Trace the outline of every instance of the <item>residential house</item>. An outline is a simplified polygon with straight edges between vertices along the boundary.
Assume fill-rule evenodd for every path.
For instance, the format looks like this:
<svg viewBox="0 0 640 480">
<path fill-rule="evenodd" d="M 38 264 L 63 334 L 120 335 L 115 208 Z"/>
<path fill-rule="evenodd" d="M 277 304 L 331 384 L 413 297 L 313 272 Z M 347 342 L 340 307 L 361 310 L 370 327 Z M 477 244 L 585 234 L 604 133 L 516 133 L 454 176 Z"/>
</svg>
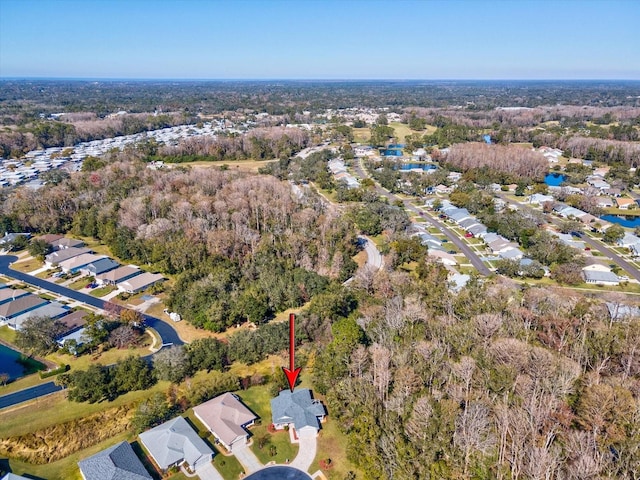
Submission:
<svg viewBox="0 0 640 480">
<path fill-rule="evenodd" d="M 463 288 L 467 285 L 471 278 L 470 275 L 466 274 L 455 273 L 448 277 L 449 290 L 455 293 L 459 292 Z"/>
<path fill-rule="evenodd" d="M 467 229 L 467 231 L 473 235 L 475 237 L 477 237 L 482 238 L 483 234 L 487 233 L 487 227 L 482 224 L 477 224 Z"/>
<path fill-rule="evenodd" d="M 297 389 L 292 392 L 288 388 L 279 393 L 277 397 L 271 400 L 272 419 L 275 430 L 282 430 L 287 426 L 295 428 L 295 433 L 300 437 L 309 437 L 316 436 L 320 429 L 320 423 L 323 421 L 326 414 L 324 407 L 321 402 L 313 399 L 310 389 Z"/>
<path fill-rule="evenodd" d="M 140 440 L 155 462 L 163 471 L 175 466 L 179 466 L 185 463 L 193 469 L 210 462 L 213 456 L 213 452 L 187 422 L 183 417 L 177 417 L 149 430 L 144 432 L 139 435 Z"/>
<path fill-rule="evenodd" d="M 69 238 L 63 237 L 55 241 L 50 242 L 50 243 L 54 249 L 61 250 L 71 248 L 79 248 L 84 247 L 85 243 L 80 240 Z"/>
<path fill-rule="evenodd" d="M 142 291 L 159 282 L 164 280 L 164 277 L 160 274 L 155 274 L 146 272 L 141 274 L 117 283 L 117 287 L 122 291 L 133 294 Z"/>
<path fill-rule="evenodd" d="M 16 330 L 21 330 L 24 323 L 31 318 L 40 317 L 47 317 L 54 320 L 65 315 L 69 312 L 70 308 L 57 302 L 51 302 L 21 314 L 7 321 L 8 326 Z"/>
<path fill-rule="evenodd" d="M 440 250 L 428 249 L 428 256 L 432 258 L 439 259 L 441 263 L 445 265 L 454 266 L 458 263 L 454 255 L 448 253 Z"/>
<path fill-rule="evenodd" d="M 519 248 L 513 247 L 512 248 L 508 248 L 499 252 L 498 251 L 498 256 L 502 259 L 515 260 L 520 259 L 524 256 L 524 252 L 522 252 Z"/>
<path fill-rule="evenodd" d="M 248 437 L 247 428 L 254 424 L 255 421 L 258 417 L 242 403 L 238 397 L 231 393 L 225 393 L 193 408 L 194 414 L 202 423 L 228 451 L 232 451 L 234 445 L 243 445 L 247 443 Z"/>
<path fill-rule="evenodd" d="M 478 225 L 480 225 L 480 223 L 476 218 L 470 217 L 458 222 L 459 226 L 468 231 L 470 227 Z"/>
<path fill-rule="evenodd" d="M 607 167 L 601 167 L 594 169 L 592 175 L 595 176 L 602 178 L 605 178 L 608 173 L 609 173 L 610 167 L 606 166 Z"/>
<path fill-rule="evenodd" d="M 495 240 L 487 245 L 493 254 L 498 254 L 507 250 L 514 248 L 518 248 L 518 245 L 503 238 L 498 238 L 500 239 Z"/>
<path fill-rule="evenodd" d="M 489 232 L 483 236 L 483 240 L 487 245 L 499 239 L 503 239 L 503 237 L 498 234 L 494 232 Z"/>
<path fill-rule="evenodd" d="M 599 177 L 589 176 L 591 177 L 587 177 L 587 184 L 588 184 L 594 188 L 602 192 L 611 188 L 611 185 L 603 180 Z"/>
<path fill-rule="evenodd" d="M 82 254 L 61 262 L 58 264 L 64 273 L 68 273 L 72 274 L 80 271 L 84 267 L 89 264 L 98 260 L 105 257 L 89 253 Z"/>
<path fill-rule="evenodd" d="M 0 305 L 0 324 L 7 324 L 10 320 L 19 315 L 39 307 L 49 302 L 48 301 L 32 294 L 28 294 L 6 303 Z"/>
<path fill-rule="evenodd" d="M 447 216 L 452 220 L 459 224 L 462 221 L 469 218 L 472 218 L 470 213 L 469 213 L 467 209 L 463 208 L 459 208 L 447 213 Z"/>
<path fill-rule="evenodd" d="M 107 257 L 105 257 L 84 266 L 80 269 L 80 272 L 85 275 L 95 276 L 109 271 L 114 269 L 120 266 L 119 263 Z"/>
<path fill-rule="evenodd" d="M 96 275 L 96 282 L 100 285 L 114 285 L 118 283 L 129 279 L 144 272 L 136 267 L 129 265 L 125 265 L 109 271 Z"/>
<path fill-rule="evenodd" d="M 628 232 L 625 232 L 625 234 L 622 239 L 618 240 L 616 243 L 620 246 L 624 248 L 631 248 L 632 245 L 639 244 L 640 242 L 640 237 L 639 237 Z"/>
<path fill-rule="evenodd" d="M 453 192 L 453 187 L 447 186 L 442 184 L 438 184 L 434 189 L 436 193 L 441 194 L 449 194 Z"/>
<path fill-rule="evenodd" d="M 25 290 L 19 289 L 6 288 L 6 284 L 5 287 L 0 290 L 0 305 L 9 302 L 26 295 L 31 293 Z"/>
<path fill-rule="evenodd" d="M 45 264 L 50 267 L 57 265 L 61 262 L 63 262 L 73 257 L 92 252 L 87 248 L 71 247 L 55 251 L 45 256 Z"/>
<path fill-rule="evenodd" d="M 65 237 L 62 236 L 64 235 L 52 234 L 47 234 L 37 237 L 37 240 L 41 240 L 48 244 L 52 245 L 52 242 L 57 241 Z"/>
<path fill-rule="evenodd" d="M 550 233 L 560 240 L 560 242 L 566 245 L 579 250 L 583 250 L 585 247 L 585 242 L 578 240 L 573 236 L 569 234 L 565 234 L 551 230 Z"/>
<path fill-rule="evenodd" d="M 533 194 L 528 197 L 528 203 L 533 204 L 537 204 L 541 205 L 547 202 L 554 202 L 555 200 L 553 196 L 536 193 L 537 194 Z"/>
<path fill-rule="evenodd" d="M 619 209 L 625 210 L 636 207 L 637 205 L 636 201 L 634 199 L 626 198 L 616 198 L 614 199 L 616 203 L 616 204 Z"/>
<path fill-rule="evenodd" d="M 83 480 L 153 480 L 151 476 L 133 450 L 130 444 L 124 441 L 116 445 L 78 462 L 78 464 Z"/>
<path fill-rule="evenodd" d="M 611 286 L 619 285 L 620 281 L 617 275 L 616 275 L 606 266 L 598 264 L 594 264 L 583 268 L 582 271 L 585 282 L 590 284 L 613 285 Z"/>
<path fill-rule="evenodd" d="M 67 335 L 68 334 L 76 331 L 82 328 L 87 322 L 84 318 L 90 313 L 84 310 L 77 310 L 63 316 L 58 319 L 61 324 L 65 325 L 66 329 L 63 335 Z"/>
<path fill-rule="evenodd" d="M 13 243 L 17 238 L 21 237 L 25 237 L 29 238 L 31 234 L 29 233 L 10 233 L 6 232 L 4 236 L 0 239 L 0 245 L 5 245 Z"/>
</svg>

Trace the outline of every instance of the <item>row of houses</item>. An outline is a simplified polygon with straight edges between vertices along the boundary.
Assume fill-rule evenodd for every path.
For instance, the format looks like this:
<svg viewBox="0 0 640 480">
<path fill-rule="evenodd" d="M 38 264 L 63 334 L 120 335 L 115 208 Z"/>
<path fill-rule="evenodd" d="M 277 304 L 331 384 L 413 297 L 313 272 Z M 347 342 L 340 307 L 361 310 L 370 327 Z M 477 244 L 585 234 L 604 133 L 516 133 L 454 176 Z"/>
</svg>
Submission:
<svg viewBox="0 0 640 480">
<path fill-rule="evenodd" d="M 468 236 L 482 239 L 490 251 L 495 255 L 502 259 L 520 259 L 524 256 L 524 252 L 520 249 L 518 244 L 508 240 L 502 236 L 493 232 L 489 232 L 486 227 L 465 208 L 460 208 L 456 207 L 447 200 L 443 200 L 439 210 L 441 214 L 456 224 L 465 231 Z M 432 208 L 436 199 L 428 199 L 424 206 Z"/>
<path fill-rule="evenodd" d="M 105 255 L 97 255 L 88 248 L 84 247 L 84 243 L 79 240 L 70 239 L 57 235 L 48 235 L 40 237 L 56 249 L 51 253 L 45 256 L 45 265 L 51 268 L 59 267 L 64 274 L 78 274 L 95 277 L 97 285 L 114 285 L 121 291 L 132 294 L 145 290 L 155 284 L 164 280 L 163 275 L 146 272 L 133 265 L 122 265 Z"/>
<path fill-rule="evenodd" d="M 353 176 L 347 172 L 347 169 L 342 159 L 337 158 L 329 161 L 328 163 L 328 167 L 331 172 L 336 180 L 345 184 L 349 188 L 358 188 L 360 185 L 358 180 Z"/>
<path fill-rule="evenodd" d="M 179 416 L 138 435 L 140 442 L 157 467 L 163 472 L 173 467 L 187 467 L 197 474 L 200 469 L 211 462 L 215 453 L 183 417 Z M 249 437 L 248 430 L 259 417 L 243 404 L 239 397 L 231 393 L 225 393 L 193 408 L 195 416 L 202 424 L 227 451 L 233 453 L 235 448 L 246 445 Z M 317 435 L 326 414 L 324 407 L 319 401 L 313 399 L 310 389 L 299 389 L 293 392 L 285 390 L 271 401 L 272 413 L 272 423 L 276 429 L 293 428 L 298 437 Z M 152 478 L 128 442 L 123 442 L 78 462 L 83 480 L 103 480 L 107 478 L 122 480 L 148 480 Z M 104 471 L 110 471 L 110 476 L 104 477 Z"/>
<path fill-rule="evenodd" d="M 21 330 L 24 324 L 28 319 L 38 317 L 45 317 L 58 320 L 60 324 L 64 325 L 65 329 L 58 338 L 58 343 L 63 344 L 67 336 L 72 335 L 83 327 L 86 322 L 83 318 L 89 313 L 81 310 L 74 311 L 69 307 L 58 302 L 44 299 L 26 290 L 11 288 L 4 283 L 0 283 L 0 326 L 5 325 L 14 330 Z"/>
<path fill-rule="evenodd" d="M 129 135 L 78 143 L 71 148 L 53 147 L 45 149 L 32 150 L 25 155 L 24 159 L 0 159 L 0 187 L 7 187 L 22 184 L 37 188 L 44 184 L 38 180 L 40 173 L 59 168 L 72 172 L 81 170 L 82 162 L 89 156 L 99 157 L 114 149 L 121 150 L 130 145 L 151 140 L 167 145 L 176 145 L 181 141 L 191 137 L 204 136 L 214 136 L 219 132 L 225 129 L 225 120 L 214 122 L 206 122 L 202 126 L 190 125 L 182 125 Z"/>
</svg>

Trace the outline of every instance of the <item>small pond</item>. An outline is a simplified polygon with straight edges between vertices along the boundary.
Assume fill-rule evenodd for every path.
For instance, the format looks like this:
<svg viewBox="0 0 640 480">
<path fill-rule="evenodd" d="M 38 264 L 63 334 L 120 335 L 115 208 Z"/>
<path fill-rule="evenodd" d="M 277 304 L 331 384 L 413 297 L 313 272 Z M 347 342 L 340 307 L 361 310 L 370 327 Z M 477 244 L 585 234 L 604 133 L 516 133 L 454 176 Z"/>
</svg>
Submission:
<svg viewBox="0 0 640 480">
<path fill-rule="evenodd" d="M 618 224 L 624 227 L 630 228 L 634 228 L 640 226 L 640 216 L 626 216 L 606 215 L 602 215 L 601 219 L 609 222 Z"/>
<path fill-rule="evenodd" d="M 9 375 L 9 381 L 12 381 L 23 376 L 44 368 L 44 366 L 35 360 L 29 359 L 23 363 L 19 361 L 21 357 L 21 353 L 0 344 L 0 373 L 5 373 Z"/>
<path fill-rule="evenodd" d="M 437 169 L 437 166 L 432 164 L 418 163 L 404 163 L 399 166 L 399 170 L 404 171 L 406 171 L 416 169 L 421 169 L 424 171 L 434 170 Z"/>
<path fill-rule="evenodd" d="M 567 177 L 565 175 L 557 173 L 550 173 L 546 175 L 543 182 L 549 186 L 559 186 L 565 181 Z"/>
</svg>

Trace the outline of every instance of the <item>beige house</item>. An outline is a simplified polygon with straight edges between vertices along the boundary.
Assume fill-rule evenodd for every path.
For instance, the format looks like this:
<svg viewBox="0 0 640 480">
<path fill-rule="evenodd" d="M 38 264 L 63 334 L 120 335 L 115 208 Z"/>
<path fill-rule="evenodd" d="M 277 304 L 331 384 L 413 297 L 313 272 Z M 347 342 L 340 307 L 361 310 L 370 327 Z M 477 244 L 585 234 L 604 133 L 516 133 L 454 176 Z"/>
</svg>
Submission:
<svg viewBox="0 0 640 480">
<path fill-rule="evenodd" d="M 616 203 L 618 208 L 624 210 L 626 210 L 634 207 L 637 205 L 635 201 L 635 200 L 627 198 L 615 198 L 614 200 Z"/>
<path fill-rule="evenodd" d="M 203 424 L 227 450 L 231 451 L 234 445 L 247 443 L 248 433 L 246 429 L 253 424 L 258 417 L 252 412 L 234 395 L 230 393 L 225 393 L 193 408 L 195 415 Z"/>
</svg>

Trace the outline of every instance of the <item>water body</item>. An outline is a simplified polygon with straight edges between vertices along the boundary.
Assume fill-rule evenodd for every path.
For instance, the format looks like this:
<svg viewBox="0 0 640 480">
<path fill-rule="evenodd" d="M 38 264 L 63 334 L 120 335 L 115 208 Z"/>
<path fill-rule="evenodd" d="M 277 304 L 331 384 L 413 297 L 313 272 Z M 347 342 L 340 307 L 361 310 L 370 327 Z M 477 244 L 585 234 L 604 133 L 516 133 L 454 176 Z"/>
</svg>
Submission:
<svg viewBox="0 0 640 480">
<path fill-rule="evenodd" d="M 600 218 L 609 222 L 618 224 L 624 227 L 633 228 L 640 226 L 640 216 L 624 216 L 608 215 L 604 215 Z"/>
<path fill-rule="evenodd" d="M 424 171 L 433 170 L 437 169 L 437 166 L 432 164 L 418 163 L 404 163 L 399 166 L 399 170 L 405 171 L 410 170 L 417 169 L 421 169 Z"/>
<path fill-rule="evenodd" d="M 9 375 L 9 380 L 14 380 L 24 375 L 25 371 L 24 366 L 17 361 L 21 357 L 20 353 L 3 345 L 0 345 L 0 373 L 5 373 Z"/>
<path fill-rule="evenodd" d="M 258 471 L 246 477 L 246 480 L 310 480 L 311 478 L 309 475 L 302 471 L 288 466 L 273 466 Z"/>
<path fill-rule="evenodd" d="M 559 186 L 565 181 L 567 177 L 565 175 L 556 173 L 550 173 L 546 175 L 543 182 L 549 186 Z"/>
</svg>

